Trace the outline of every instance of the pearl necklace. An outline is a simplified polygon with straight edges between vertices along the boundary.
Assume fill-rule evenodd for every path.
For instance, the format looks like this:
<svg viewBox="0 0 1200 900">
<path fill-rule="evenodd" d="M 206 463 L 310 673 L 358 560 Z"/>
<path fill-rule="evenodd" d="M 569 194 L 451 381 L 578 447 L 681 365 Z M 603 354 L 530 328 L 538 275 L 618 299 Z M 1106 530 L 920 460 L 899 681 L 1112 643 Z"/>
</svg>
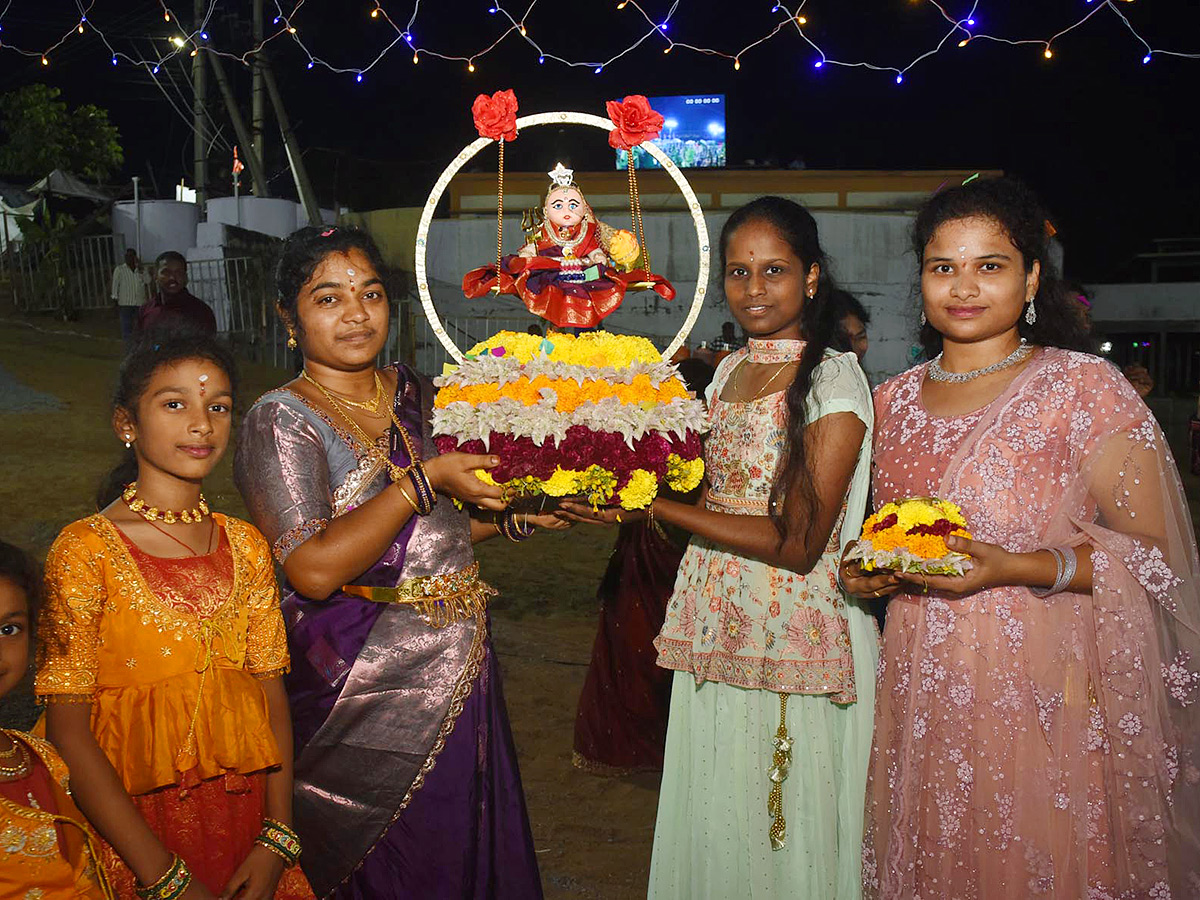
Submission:
<svg viewBox="0 0 1200 900">
<path fill-rule="evenodd" d="M 1017 348 L 1004 359 L 985 367 L 965 372 L 948 372 L 941 366 L 942 352 L 929 363 L 928 374 L 931 380 L 938 382 L 963 383 L 1010 367 L 1024 360 L 1034 349 L 1025 338 L 1021 338 Z"/>
</svg>

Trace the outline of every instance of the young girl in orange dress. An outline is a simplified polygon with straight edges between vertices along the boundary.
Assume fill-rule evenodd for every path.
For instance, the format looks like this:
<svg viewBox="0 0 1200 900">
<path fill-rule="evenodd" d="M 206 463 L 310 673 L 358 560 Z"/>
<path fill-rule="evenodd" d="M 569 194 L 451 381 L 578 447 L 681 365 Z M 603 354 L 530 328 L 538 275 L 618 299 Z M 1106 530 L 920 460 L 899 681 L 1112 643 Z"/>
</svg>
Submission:
<svg viewBox="0 0 1200 900">
<path fill-rule="evenodd" d="M 69 795 L 67 768 L 47 741 L 26 733 L 0 728 L 0 833 L 3 851 L 0 855 L 0 897 L 48 900 L 101 900 L 110 897 L 102 870 L 97 864 L 95 846 L 84 819 Z M 40 587 L 35 565 L 26 554 L 13 545 L 0 541 L 0 697 L 20 684 L 29 667 L 32 624 Z"/>
<path fill-rule="evenodd" d="M 75 800 L 106 842 L 101 851 L 117 896 L 172 900 L 307 898 L 313 895 L 297 866 L 300 844 L 291 828 L 292 732 L 282 679 L 289 661 L 270 550 L 254 526 L 209 510 L 200 488 L 229 444 L 236 370 L 227 350 L 208 336 L 183 331 L 151 332 L 133 349 L 122 365 L 114 403 L 113 428 L 128 452 L 98 496 L 99 513 L 74 522 L 60 533 L 48 555 L 35 691 L 47 702 L 46 732 L 69 766 Z"/>
</svg>

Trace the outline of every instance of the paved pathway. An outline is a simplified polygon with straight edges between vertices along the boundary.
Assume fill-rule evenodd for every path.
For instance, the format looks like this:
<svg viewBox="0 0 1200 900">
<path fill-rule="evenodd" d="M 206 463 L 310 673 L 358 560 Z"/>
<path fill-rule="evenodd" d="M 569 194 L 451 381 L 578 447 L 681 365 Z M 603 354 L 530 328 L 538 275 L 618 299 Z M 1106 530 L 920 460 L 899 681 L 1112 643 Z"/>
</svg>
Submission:
<svg viewBox="0 0 1200 900">
<path fill-rule="evenodd" d="M 5 369 L 0 366 L 0 412 L 16 412 L 49 411 L 60 409 L 63 405 L 58 398 L 50 394 L 36 390 L 21 382 Z"/>
</svg>

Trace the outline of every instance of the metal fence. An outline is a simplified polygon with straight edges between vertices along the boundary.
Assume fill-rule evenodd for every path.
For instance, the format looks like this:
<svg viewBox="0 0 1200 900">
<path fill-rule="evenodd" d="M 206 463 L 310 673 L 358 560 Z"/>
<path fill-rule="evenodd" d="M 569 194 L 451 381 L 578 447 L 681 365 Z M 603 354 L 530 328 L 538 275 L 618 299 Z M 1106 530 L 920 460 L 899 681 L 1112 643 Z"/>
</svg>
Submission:
<svg viewBox="0 0 1200 900">
<path fill-rule="evenodd" d="M 292 367 L 297 360 L 286 347 L 287 335 L 274 310 L 275 293 L 271 260 L 265 256 L 241 256 L 188 260 L 188 290 L 213 308 L 219 330 L 240 358 L 284 368 Z M 110 288 L 113 270 L 124 254 L 124 241 L 119 234 L 77 239 L 56 249 L 47 244 L 28 242 L 13 245 L 8 257 L 17 308 L 25 312 L 51 312 L 67 315 L 72 311 L 112 307 Z M 392 318 L 389 338 L 380 357 L 380 365 L 400 361 L 434 377 L 453 359 L 433 333 L 416 294 L 401 299 Z M 533 320 L 507 309 L 481 316 L 450 316 L 443 318 L 443 327 L 463 351 L 500 330 L 525 331 Z"/>
<path fill-rule="evenodd" d="M 26 312 L 52 312 L 66 316 L 77 310 L 105 308 L 112 305 L 111 288 L 113 270 L 124 254 L 124 241 L 121 235 L 110 234 L 78 238 L 69 242 L 39 241 L 25 240 L 11 244 L 7 253 L 10 277 L 16 308 Z"/>
<path fill-rule="evenodd" d="M 402 304 L 389 349 L 389 359 L 400 359 L 411 364 L 419 371 L 432 377 L 441 374 L 444 364 L 455 362 L 434 333 L 418 302 Z M 506 312 L 479 316 L 452 316 L 442 318 L 442 324 L 450 337 L 463 352 L 501 330 L 526 331 L 532 321 L 529 315 L 521 316 Z"/>
<path fill-rule="evenodd" d="M 262 257 L 242 256 L 194 260 L 188 260 L 188 290 L 211 306 L 216 317 L 219 331 L 227 337 L 237 355 L 257 362 L 268 362 L 276 366 L 287 366 L 285 338 L 274 310 L 274 287 L 269 261 Z"/>
</svg>

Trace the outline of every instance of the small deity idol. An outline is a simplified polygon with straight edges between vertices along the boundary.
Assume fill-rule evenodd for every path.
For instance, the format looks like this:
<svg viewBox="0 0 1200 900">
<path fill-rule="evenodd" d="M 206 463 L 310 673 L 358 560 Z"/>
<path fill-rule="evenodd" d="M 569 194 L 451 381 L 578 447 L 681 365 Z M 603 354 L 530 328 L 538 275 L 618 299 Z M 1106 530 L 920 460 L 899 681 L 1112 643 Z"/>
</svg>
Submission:
<svg viewBox="0 0 1200 900">
<path fill-rule="evenodd" d="M 665 299 L 671 300 L 676 292 L 666 279 L 633 266 L 642 260 L 641 250 L 631 232 L 615 229 L 597 220 L 573 177 L 573 171 L 558 163 L 552 171 L 543 208 L 543 222 L 537 234 L 514 255 L 504 256 L 498 272 L 495 263 L 472 270 L 462 280 L 466 297 L 477 298 L 491 291 L 519 296 L 530 311 L 560 327 L 592 328 L 619 307 L 630 285 L 648 286 Z"/>
</svg>

